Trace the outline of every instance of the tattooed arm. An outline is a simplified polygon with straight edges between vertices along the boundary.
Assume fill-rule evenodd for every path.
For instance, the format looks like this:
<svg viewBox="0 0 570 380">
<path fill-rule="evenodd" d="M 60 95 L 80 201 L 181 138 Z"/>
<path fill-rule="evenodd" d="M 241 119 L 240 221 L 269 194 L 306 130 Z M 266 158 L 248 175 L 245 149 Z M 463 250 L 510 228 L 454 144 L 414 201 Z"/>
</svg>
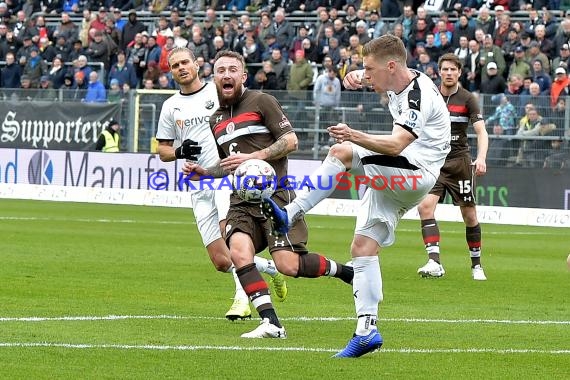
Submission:
<svg viewBox="0 0 570 380">
<path fill-rule="evenodd" d="M 221 165 L 222 169 L 230 172 L 234 170 L 243 162 L 249 159 L 260 159 L 269 161 L 278 159 L 286 156 L 297 149 L 298 140 L 295 133 L 292 131 L 283 135 L 274 143 L 268 147 L 255 152 L 246 154 L 244 153 L 232 154 L 222 160 Z"/>
<path fill-rule="evenodd" d="M 283 157 L 294 151 L 298 149 L 298 140 L 296 135 L 293 131 L 281 136 L 275 143 L 274 143 L 268 147 L 257 152 L 258 156 L 257 158 L 270 161 L 278 159 Z"/>
</svg>

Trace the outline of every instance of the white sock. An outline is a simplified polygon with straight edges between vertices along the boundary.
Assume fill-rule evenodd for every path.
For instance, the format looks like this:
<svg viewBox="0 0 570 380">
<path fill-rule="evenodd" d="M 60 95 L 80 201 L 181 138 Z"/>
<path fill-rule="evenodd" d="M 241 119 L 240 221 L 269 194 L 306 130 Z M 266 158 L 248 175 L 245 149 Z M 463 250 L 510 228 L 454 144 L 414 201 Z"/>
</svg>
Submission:
<svg viewBox="0 0 570 380">
<path fill-rule="evenodd" d="M 278 272 L 274 263 L 272 260 L 268 260 L 262 257 L 256 256 L 254 256 L 254 262 L 256 266 L 256 267 L 260 273 L 265 273 L 272 277 L 274 277 Z"/>
<path fill-rule="evenodd" d="M 238 277 L 235 268 L 236 267 L 232 265 L 229 270 L 232 274 L 234 279 L 236 291 L 235 289 L 235 294 L 234 299 L 248 300 L 248 297 L 244 290 Z"/>
<path fill-rule="evenodd" d="M 356 335 L 367 335 L 373 330 L 377 329 L 376 325 L 376 321 L 378 313 L 378 307 L 383 298 L 382 289 L 382 279 L 380 269 L 378 256 L 366 256 L 364 257 L 354 257 L 352 261 L 354 270 L 353 290 L 356 313 L 358 319 L 356 331 Z"/>
<path fill-rule="evenodd" d="M 292 224 L 301 215 L 307 212 L 324 199 L 333 193 L 339 182 L 336 175 L 347 170 L 344 164 L 337 158 L 329 155 L 315 172 L 310 175 L 310 183 L 316 188 L 306 190 L 299 194 L 289 205 L 285 206 L 288 214 L 289 224 Z"/>
</svg>

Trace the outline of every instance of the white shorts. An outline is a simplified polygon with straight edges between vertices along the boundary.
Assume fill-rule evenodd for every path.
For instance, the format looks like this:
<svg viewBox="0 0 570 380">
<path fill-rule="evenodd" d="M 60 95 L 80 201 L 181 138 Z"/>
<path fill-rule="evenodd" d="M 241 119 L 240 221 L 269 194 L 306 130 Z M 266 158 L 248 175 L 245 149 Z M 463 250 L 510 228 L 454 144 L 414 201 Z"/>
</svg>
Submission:
<svg viewBox="0 0 570 380">
<path fill-rule="evenodd" d="M 225 220 L 229 208 L 231 189 L 227 188 L 212 190 L 208 189 L 200 190 L 190 190 L 192 207 L 199 232 L 201 236 L 205 248 L 214 241 L 222 237 L 219 222 Z"/>
<path fill-rule="evenodd" d="M 363 165 L 362 158 L 367 156 L 380 155 L 377 153 L 353 144 L 353 157 L 352 168 L 362 170 L 371 182 L 367 187 L 361 203 L 356 222 L 355 233 L 366 236 L 376 241 L 382 247 L 391 246 L 395 240 L 395 230 L 400 219 L 407 211 L 416 206 L 433 187 L 437 179 L 427 170 L 420 168 L 415 170 L 374 164 Z"/>
</svg>

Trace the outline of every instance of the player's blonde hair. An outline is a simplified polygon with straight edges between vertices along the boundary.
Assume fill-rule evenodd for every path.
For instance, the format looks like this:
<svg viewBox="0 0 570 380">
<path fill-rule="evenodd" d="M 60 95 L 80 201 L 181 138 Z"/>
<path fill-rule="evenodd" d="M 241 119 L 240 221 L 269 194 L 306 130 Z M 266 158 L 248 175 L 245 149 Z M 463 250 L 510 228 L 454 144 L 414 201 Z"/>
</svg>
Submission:
<svg viewBox="0 0 570 380">
<path fill-rule="evenodd" d="M 196 58 L 192 50 L 186 47 L 175 47 L 171 50 L 170 50 L 167 56 L 167 61 L 170 69 L 171 63 L 170 65 L 170 61 L 171 57 L 176 53 L 183 52 L 185 52 L 189 54 L 192 61 L 194 62 L 196 59 Z"/>
<path fill-rule="evenodd" d="M 407 52 L 405 46 L 400 38 L 390 34 L 387 34 L 370 41 L 364 45 L 362 52 L 363 56 L 371 56 L 381 61 L 386 62 L 392 60 L 397 62 L 405 67 L 407 58 Z"/>
</svg>

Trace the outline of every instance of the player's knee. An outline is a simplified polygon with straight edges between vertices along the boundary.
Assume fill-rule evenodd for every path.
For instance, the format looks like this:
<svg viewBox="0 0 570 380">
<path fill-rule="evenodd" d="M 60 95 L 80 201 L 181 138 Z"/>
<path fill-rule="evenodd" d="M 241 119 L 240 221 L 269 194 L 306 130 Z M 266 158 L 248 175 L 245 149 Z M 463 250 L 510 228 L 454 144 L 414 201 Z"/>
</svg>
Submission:
<svg viewBox="0 0 570 380">
<path fill-rule="evenodd" d="M 273 259 L 276 267 L 280 273 L 292 277 L 296 277 L 298 273 L 299 267 L 297 256 L 293 257 L 288 256 L 284 257 L 278 257 L 277 255 L 273 255 Z"/>
<path fill-rule="evenodd" d="M 350 144 L 334 144 L 330 149 L 328 155 L 337 159 L 343 163 L 346 168 L 350 168 L 352 164 L 352 148 Z"/>
<path fill-rule="evenodd" d="M 224 273 L 228 271 L 232 264 L 231 259 L 230 261 L 229 257 L 224 256 L 220 255 L 219 256 L 215 256 L 212 260 L 212 262 L 216 270 L 220 272 L 224 272 Z"/>
<path fill-rule="evenodd" d="M 429 217 L 430 217 L 431 213 L 432 213 L 431 208 L 431 206 L 426 204 L 422 202 L 417 207 L 418 212 L 421 218 L 421 219 L 425 219 Z"/>
</svg>

